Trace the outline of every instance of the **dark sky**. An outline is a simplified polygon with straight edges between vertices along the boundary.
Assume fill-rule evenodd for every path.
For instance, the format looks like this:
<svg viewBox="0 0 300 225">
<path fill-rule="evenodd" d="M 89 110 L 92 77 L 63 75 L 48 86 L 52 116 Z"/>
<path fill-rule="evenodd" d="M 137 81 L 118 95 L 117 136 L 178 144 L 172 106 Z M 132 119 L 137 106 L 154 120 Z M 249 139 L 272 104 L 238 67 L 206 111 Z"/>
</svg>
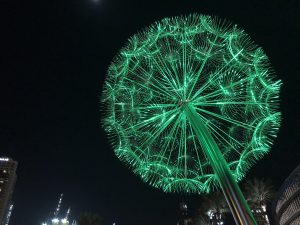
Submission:
<svg viewBox="0 0 300 225">
<path fill-rule="evenodd" d="M 270 154 L 255 165 L 250 171 L 247 178 L 258 177 L 270 177 L 278 189 L 283 179 L 300 163 L 299 133 L 300 85 L 300 3 L 296 0 L 274 0 L 230 1 L 202 0 L 100 0 L 96 2 L 92 0 L 56 0 L 24 1 L 0 0 L 0 143 L 1 155 L 12 157 L 19 162 L 17 183 L 14 194 L 15 205 L 11 225 L 32 225 L 39 224 L 54 210 L 60 193 L 65 193 L 64 211 L 69 205 L 72 207 L 71 218 L 77 216 L 79 212 L 88 211 L 97 212 L 104 217 L 106 224 L 116 223 L 122 225 L 175 225 L 178 205 L 183 196 L 178 194 L 166 194 L 145 184 L 114 156 L 112 148 L 108 144 L 100 124 L 101 117 L 99 97 L 108 66 L 113 57 L 131 35 L 146 26 L 165 17 L 194 13 L 210 14 L 225 18 L 245 29 L 255 42 L 265 50 L 278 76 L 284 83 L 281 94 L 281 109 L 283 113 L 283 120 L 281 129 Z M 184 198 L 192 208 L 198 206 L 200 197 L 192 195 Z"/>
</svg>

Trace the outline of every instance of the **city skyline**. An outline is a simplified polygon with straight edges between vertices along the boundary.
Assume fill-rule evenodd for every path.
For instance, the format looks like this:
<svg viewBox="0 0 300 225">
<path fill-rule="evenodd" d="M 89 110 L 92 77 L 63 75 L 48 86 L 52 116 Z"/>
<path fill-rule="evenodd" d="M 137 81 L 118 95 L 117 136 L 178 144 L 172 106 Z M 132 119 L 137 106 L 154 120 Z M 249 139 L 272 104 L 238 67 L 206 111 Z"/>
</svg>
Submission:
<svg viewBox="0 0 300 225">
<path fill-rule="evenodd" d="M 61 194 L 59 199 L 58 202 L 57 206 L 54 211 L 53 209 L 53 214 L 46 218 L 45 219 L 41 224 L 44 225 L 76 225 L 76 223 L 74 219 L 73 222 L 71 222 L 69 221 L 69 217 L 71 212 L 71 208 L 70 207 L 64 212 L 62 212 L 63 196 L 63 194 Z"/>
</svg>

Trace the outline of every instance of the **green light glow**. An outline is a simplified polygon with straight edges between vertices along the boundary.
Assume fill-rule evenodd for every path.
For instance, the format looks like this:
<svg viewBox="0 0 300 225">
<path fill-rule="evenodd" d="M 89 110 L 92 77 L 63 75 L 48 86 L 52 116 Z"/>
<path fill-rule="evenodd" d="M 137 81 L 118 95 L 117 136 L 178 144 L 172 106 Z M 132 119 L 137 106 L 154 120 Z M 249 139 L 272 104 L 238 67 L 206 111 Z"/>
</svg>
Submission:
<svg viewBox="0 0 300 225">
<path fill-rule="evenodd" d="M 253 164 L 268 152 L 277 133 L 280 123 L 280 112 L 278 112 L 278 98 L 281 82 L 275 79 L 267 57 L 261 48 L 255 45 L 244 31 L 228 23 L 209 16 L 192 15 L 187 17 L 168 18 L 156 23 L 130 38 L 127 44 L 123 47 L 110 65 L 104 87 L 102 101 L 105 111 L 104 127 L 109 134 L 117 156 L 132 167 L 133 171 L 145 181 L 167 192 L 181 191 L 191 193 L 207 193 L 218 184 L 220 177 L 216 176 L 219 164 L 227 165 L 235 180 L 239 181 Z M 212 149 L 219 149 L 215 153 Z"/>
</svg>

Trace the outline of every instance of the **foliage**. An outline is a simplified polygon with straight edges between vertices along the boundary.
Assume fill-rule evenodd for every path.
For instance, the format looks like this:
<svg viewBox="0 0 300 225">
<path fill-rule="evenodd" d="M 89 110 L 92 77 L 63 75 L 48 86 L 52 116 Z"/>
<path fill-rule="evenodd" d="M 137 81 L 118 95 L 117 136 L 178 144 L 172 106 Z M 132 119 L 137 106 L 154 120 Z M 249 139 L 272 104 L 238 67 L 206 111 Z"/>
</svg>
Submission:
<svg viewBox="0 0 300 225">
<path fill-rule="evenodd" d="M 194 220 L 193 225 L 211 225 L 209 218 L 206 216 L 202 216 L 198 215 Z"/>
<path fill-rule="evenodd" d="M 273 185 L 272 185 L 270 180 L 260 179 L 255 178 L 252 180 L 247 180 L 244 185 L 245 189 L 245 193 L 246 199 L 249 204 L 250 207 L 260 207 L 267 204 L 267 202 L 271 201 L 275 194 L 275 191 Z"/>
<path fill-rule="evenodd" d="M 139 174 L 144 181 L 167 192 L 179 191 L 199 193 L 208 192 L 217 185 L 217 180 L 206 153 L 205 138 L 200 139 L 194 130 L 187 110 L 194 110 L 203 125 L 213 138 L 219 148 L 236 180 L 240 180 L 253 164 L 269 151 L 280 124 L 280 112 L 278 112 L 278 97 L 281 81 L 275 80 L 269 61 L 262 49 L 255 45 L 244 31 L 229 23 L 210 16 L 196 14 L 185 17 L 168 18 L 156 23 L 133 36 L 114 59 L 109 68 L 102 95 L 102 105 L 105 112 L 104 126 L 114 147 L 115 154 L 123 161 L 131 166 L 135 174 Z"/>
</svg>

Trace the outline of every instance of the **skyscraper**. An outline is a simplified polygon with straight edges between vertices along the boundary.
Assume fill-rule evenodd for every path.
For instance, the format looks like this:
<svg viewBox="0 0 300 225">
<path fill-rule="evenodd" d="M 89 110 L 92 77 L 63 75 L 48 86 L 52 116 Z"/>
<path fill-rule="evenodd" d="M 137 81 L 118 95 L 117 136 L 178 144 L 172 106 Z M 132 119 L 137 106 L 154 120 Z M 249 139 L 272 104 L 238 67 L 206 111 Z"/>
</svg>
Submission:
<svg viewBox="0 0 300 225">
<path fill-rule="evenodd" d="M 17 177 L 16 172 L 17 166 L 17 162 L 9 158 L 5 158 L 3 157 L 1 158 L 0 159 L 0 225 L 8 225 L 9 219 L 10 219 L 11 211 L 13 207 L 12 202 L 12 195 L 16 180 Z"/>
</svg>

